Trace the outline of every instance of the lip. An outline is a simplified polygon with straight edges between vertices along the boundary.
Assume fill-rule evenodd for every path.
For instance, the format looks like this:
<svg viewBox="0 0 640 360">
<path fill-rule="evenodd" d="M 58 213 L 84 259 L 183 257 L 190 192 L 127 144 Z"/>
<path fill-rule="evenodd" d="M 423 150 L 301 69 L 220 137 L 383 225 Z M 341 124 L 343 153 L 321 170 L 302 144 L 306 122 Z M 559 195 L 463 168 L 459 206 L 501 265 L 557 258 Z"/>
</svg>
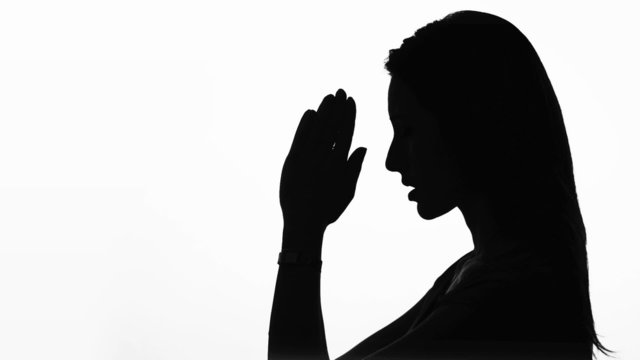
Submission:
<svg viewBox="0 0 640 360">
<path fill-rule="evenodd" d="M 403 181 L 401 181 L 403 185 L 407 186 L 416 187 L 413 184 L 408 181 L 407 181 L 403 179 L 401 180 Z"/>
<path fill-rule="evenodd" d="M 409 192 L 408 197 L 409 200 L 416 200 L 416 189 L 413 189 L 413 190 Z"/>
</svg>

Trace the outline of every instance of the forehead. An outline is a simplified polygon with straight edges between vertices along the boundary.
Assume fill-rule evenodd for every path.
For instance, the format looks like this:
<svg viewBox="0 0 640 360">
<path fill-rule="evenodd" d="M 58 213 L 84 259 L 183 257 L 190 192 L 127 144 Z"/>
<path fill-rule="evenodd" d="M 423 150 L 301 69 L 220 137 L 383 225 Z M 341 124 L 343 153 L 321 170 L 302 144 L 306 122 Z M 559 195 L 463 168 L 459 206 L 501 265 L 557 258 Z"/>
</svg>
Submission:
<svg viewBox="0 0 640 360">
<path fill-rule="evenodd" d="M 389 115 L 392 121 L 397 119 L 401 120 L 418 116 L 425 116 L 424 110 L 417 100 L 415 96 L 406 83 L 401 79 L 396 77 L 392 77 L 390 82 L 388 94 L 388 107 Z"/>
</svg>

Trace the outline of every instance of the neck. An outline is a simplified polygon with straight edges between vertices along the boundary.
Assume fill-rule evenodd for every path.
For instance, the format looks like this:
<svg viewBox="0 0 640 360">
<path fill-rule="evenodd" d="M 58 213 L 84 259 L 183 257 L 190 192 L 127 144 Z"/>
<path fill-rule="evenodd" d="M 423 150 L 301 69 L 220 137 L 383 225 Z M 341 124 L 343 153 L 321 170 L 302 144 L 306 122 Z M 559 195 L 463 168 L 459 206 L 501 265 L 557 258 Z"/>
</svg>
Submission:
<svg viewBox="0 0 640 360">
<path fill-rule="evenodd" d="M 506 219 L 501 218 L 496 210 L 496 206 L 489 194 L 479 192 L 468 196 L 460 202 L 458 206 L 472 235 L 474 246 L 474 251 L 478 258 L 486 262 L 493 262 L 503 260 L 507 254 L 512 254 L 518 251 L 523 244 L 517 235 L 506 232 L 507 227 L 505 224 Z"/>
</svg>

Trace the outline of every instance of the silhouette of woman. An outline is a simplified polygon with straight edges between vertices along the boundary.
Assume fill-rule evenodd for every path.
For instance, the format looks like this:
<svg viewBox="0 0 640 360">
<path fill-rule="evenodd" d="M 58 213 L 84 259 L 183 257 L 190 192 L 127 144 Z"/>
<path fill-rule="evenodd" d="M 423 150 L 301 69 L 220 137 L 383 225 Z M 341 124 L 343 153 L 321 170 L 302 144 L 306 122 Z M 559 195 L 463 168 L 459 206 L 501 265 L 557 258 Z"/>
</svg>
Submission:
<svg viewBox="0 0 640 360">
<path fill-rule="evenodd" d="M 387 104 L 394 135 L 386 161 L 387 170 L 400 172 L 403 184 L 414 187 L 409 196 L 423 219 L 435 219 L 458 206 L 472 234 L 474 248 L 441 274 L 423 298 L 396 320 L 359 343 L 339 359 L 591 359 L 594 345 L 602 352 L 611 352 L 600 343 L 595 332 L 589 296 L 585 229 L 578 204 L 569 145 L 559 103 L 541 61 L 529 41 L 515 26 L 498 16 L 472 11 L 459 11 L 427 25 L 390 52 L 385 66 L 391 76 Z M 280 199 L 284 220 L 283 240 L 269 331 L 269 359 L 328 359 L 320 300 L 320 260 L 323 234 L 327 226 L 337 220 L 353 198 L 366 149 L 358 148 L 348 157 L 355 122 L 356 102 L 341 89 L 325 97 L 317 111 L 307 110 L 301 120 L 281 174 Z"/>
</svg>

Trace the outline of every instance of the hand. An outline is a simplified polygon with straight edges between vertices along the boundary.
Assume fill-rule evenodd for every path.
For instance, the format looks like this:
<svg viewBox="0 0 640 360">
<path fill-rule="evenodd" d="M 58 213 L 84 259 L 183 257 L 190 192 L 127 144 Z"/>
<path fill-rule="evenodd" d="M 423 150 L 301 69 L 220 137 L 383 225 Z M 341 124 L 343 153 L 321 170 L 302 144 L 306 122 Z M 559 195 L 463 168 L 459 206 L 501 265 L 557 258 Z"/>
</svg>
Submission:
<svg viewBox="0 0 640 360">
<path fill-rule="evenodd" d="M 354 100 L 346 97 L 346 93 L 340 88 L 335 95 L 329 94 L 324 98 L 317 111 L 307 110 L 301 118 L 289 153 L 283 165 L 280 187 L 280 201 L 285 224 L 292 226 L 324 231 L 327 226 L 337 220 L 354 197 L 356 186 L 366 151 L 364 147 L 357 148 L 347 160 L 355 125 L 356 108 Z"/>
</svg>

